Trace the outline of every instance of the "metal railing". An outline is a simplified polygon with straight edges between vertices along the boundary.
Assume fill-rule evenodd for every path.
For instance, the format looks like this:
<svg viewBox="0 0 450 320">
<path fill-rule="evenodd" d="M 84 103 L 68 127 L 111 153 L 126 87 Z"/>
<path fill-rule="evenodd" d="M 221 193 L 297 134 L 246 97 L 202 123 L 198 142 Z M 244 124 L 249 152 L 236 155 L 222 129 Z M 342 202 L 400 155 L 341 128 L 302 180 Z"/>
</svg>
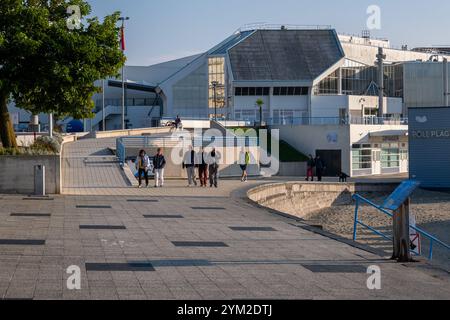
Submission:
<svg viewBox="0 0 450 320">
<path fill-rule="evenodd" d="M 408 118 L 376 117 L 354 117 L 348 116 L 350 117 L 290 117 L 268 118 L 263 119 L 263 125 L 289 125 L 293 126 L 306 125 L 376 125 L 408 125 Z M 259 120 L 252 118 L 242 118 L 234 121 L 242 121 L 249 125 L 249 126 L 259 124 Z"/>
<path fill-rule="evenodd" d="M 257 137 L 240 137 L 236 136 L 230 137 L 200 136 L 196 136 L 187 139 L 182 135 L 179 136 L 175 134 L 167 137 L 154 137 L 150 136 L 138 137 L 124 137 L 116 139 L 116 154 L 121 164 L 124 164 L 127 159 L 127 149 L 135 149 L 158 148 L 160 147 L 164 149 L 169 148 L 173 148 L 187 146 L 191 145 L 195 148 L 213 146 L 218 148 L 235 147 L 255 147 L 259 146 L 259 141 Z"/>
<path fill-rule="evenodd" d="M 393 219 L 394 214 L 365 198 L 357 194 L 352 197 L 356 201 L 354 225 L 353 241 L 357 241 L 357 233 L 358 225 L 363 227 L 369 230 L 387 240 L 393 241 L 393 238 L 371 227 L 359 220 L 359 209 L 362 201 L 363 202 L 383 213 Z M 430 245 L 428 259 L 431 260 L 433 259 L 433 254 L 434 244 L 438 244 L 444 248 L 450 250 L 450 246 L 418 227 L 410 225 L 410 229 L 412 229 L 419 233 L 422 236 L 426 238 L 430 241 Z"/>
<path fill-rule="evenodd" d="M 329 25 L 303 25 L 281 24 L 258 23 L 257 23 L 252 23 L 254 24 L 247 24 L 238 29 L 236 32 L 241 32 L 259 30 L 331 30 L 333 26 Z"/>
</svg>

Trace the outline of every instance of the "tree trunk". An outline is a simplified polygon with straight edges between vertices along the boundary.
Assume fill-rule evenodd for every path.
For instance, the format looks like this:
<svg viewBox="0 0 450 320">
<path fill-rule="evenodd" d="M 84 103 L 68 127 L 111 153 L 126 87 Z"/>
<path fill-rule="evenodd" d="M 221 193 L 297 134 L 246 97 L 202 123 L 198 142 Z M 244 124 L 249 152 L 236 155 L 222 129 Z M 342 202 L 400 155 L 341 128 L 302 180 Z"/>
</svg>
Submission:
<svg viewBox="0 0 450 320">
<path fill-rule="evenodd" d="M 13 127 L 8 109 L 7 103 L 8 99 L 8 94 L 0 91 L 0 136 L 2 144 L 4 148 L 17 148 L 17 144 L 15 134 Z"/>
<path fill-rule="evenodd" d="M 393 255 L 392 259 L 397 260 L 400 262 L 411 262 L 413 261 L 410 249 L 410 229 L 409 212 L 410 200 L 408 199 L 394 214 L 393 234 L 394 242 L 393 251 Z"/>
</svg>

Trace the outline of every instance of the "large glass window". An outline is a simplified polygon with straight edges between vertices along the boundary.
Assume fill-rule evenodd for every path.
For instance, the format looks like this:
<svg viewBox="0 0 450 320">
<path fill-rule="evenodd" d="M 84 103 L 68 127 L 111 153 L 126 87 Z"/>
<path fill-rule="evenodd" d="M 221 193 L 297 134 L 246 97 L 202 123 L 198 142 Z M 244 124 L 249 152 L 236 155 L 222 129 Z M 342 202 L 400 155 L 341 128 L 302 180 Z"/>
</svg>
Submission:
<svg viewBox="0 0 450 320">
<path fill-rule="evenodd" d="M 352 158 L 353 170 L 371 169 L 372 167 L 372 152 L 371 145 L 353 145 L 352 152 Z"/>
<path fill-rule="evenodd" d="M 348 95 L 369 95 L 374 96 L 378 95 L 378 68 L 375 66 L 364 65 L 348 60 L 345 66 L 341 68 L 342 78 L 342 93 Z M 403 97 L 403 64 L 388 64 L 384 66 L 384 81 L 385 95 L 388 97 Z M 339 70 L 327 77 L 314 87 L 314 91 L 316 95 L 338 94 Z"/>
<path fill-rule="evenodd" d="M 382 169 L 395 168 L 399 168 L 400 166 L 400 150 L 398 144 L 385 144 L 383 146 L 382 144 L 381 158 Z"/>
<path fill-rule="evenodd" d="M 209 84 L 209 106 L 211 109 L 218 108 L 224 108 L 226 105 L 225 82 L 225 59 L 222 57 L 213 57 L 208 59 Z"/>
</svg>

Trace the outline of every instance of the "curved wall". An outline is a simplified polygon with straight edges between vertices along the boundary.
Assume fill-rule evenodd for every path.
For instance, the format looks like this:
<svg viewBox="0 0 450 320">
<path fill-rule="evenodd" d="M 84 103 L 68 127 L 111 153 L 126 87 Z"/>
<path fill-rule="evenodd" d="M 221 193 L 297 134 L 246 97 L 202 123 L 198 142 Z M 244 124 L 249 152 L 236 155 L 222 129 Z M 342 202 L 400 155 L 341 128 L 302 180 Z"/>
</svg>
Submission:
<svg viewBox="0 0 450 320">
<path fill-rule="evenodd" d="M 247 192 L 249 198 L 260 205 L 301 218 L 313 212 L 336 205 L 351 204 L 353 193 L 359 193 L 376 192 L 389 193 L 393 191 L 399 184 L 351 183 L 346 183 L 342 184 L 334 183 L 312 183 L 288 182 L 284 183 L 270 184 L 257 187 L 252 189 Z"/>
</svg>

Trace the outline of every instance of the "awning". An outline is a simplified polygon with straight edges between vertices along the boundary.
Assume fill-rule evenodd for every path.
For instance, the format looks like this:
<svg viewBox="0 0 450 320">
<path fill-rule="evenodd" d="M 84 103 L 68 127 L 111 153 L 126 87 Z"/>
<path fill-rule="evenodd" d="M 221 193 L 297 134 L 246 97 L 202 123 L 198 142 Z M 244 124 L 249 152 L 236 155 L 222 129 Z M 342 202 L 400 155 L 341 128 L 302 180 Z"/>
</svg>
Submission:
<svg viewBox="0 0 450 320">
<path fill-rule="evenodd" d="M 156 86 L 154 86 L 146 84 L 142 84 L 128 81 L 124 84 L 126 89 L 128 90 L 132 90 L 144 92 L 149 92 L 156 93 Z M 122 81 L 110 80 L 109 79 L 108 84 L 111 87 L 122 88 Z"/>
<path fill-rule="evenodd" d="M 388 130 L 376 132 L 369 133 L 369 136 L 372 137 L 385 137 L 404 136 L 408 136 L 408 130 L 406 129 L 402 130 Z"/>
</svg>

